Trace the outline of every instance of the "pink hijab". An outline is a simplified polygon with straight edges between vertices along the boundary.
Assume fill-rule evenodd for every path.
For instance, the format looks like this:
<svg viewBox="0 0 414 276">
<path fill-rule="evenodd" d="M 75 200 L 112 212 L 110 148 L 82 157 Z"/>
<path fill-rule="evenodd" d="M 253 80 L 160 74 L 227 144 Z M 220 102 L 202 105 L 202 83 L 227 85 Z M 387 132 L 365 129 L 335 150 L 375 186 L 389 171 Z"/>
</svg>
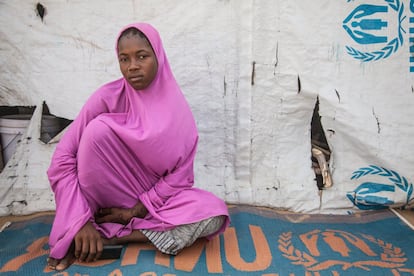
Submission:
<svg viewBox="0 0 414 276">
<path fill-rule="evenodd" d="M 57 146 L 48 173 L 49 181 L 55 194 L 56 214 L 49 241 L 51 257 L 60 259 L 64 257 L 74 237 L 83 225 L 89 220 L 93 221 L 95 212 L 100 208 L 111 207 L 131 208 L 138 200 L 142 202 L 150 213 L 144 219 L 134 218 L 127 226 L 111 223 L 95 225 L 96 229 L 106 238 L 125 236 L 137 229 L 167 230 L 179 225 L 195 222 L 211 217 L 221 215 L 229 216 L 225 202 L 211 193 L 193 187 L 194 181 L 193 165 L 197 146 L 198 135 L 193 115 L 171 71 L 159 34 L 150 24 L 136 23 L 125 26 L 118 35 L 117 42 L 122 32 L 131 27 L 136 28 L 144 33 L 152 46 L 158 61 L 158 71 L 153 81 L 145 90 L 137 91 L 123 78 L 113 81 L 102 86 L 90 97 Z M 216 234 L 222 233 L 229 222 L 228 220 Z"/>
</svg>

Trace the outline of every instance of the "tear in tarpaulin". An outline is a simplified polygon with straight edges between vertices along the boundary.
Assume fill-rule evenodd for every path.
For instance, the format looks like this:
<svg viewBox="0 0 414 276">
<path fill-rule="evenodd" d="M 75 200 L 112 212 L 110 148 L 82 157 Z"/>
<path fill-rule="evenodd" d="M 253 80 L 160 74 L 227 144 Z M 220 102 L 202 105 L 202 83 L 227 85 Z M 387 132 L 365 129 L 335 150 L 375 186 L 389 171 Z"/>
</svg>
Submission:
<svg viewBox="0 0 414 276">
<path fill-rule="evenodd" d="M 333 185 L 329 166 L 329 162 L 331 155 L 331 151 L 328 144 L 321 122 L 321 118 L 319 114 L 319 98 L 317 98 L 312 118 L 311 125 L 311 136 L 312 166 L 315 172 L 316 180 L 318 189 L 321 190 L 331 187 Z"/>
</svg>

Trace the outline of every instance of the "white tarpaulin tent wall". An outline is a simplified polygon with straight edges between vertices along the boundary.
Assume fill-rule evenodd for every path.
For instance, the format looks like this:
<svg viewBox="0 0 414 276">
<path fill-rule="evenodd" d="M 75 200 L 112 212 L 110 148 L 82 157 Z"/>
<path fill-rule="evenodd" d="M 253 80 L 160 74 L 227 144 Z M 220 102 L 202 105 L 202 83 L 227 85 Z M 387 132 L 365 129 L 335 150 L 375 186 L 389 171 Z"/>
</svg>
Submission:
<svg viewBox="0 0 414 276">
<path fill-rule="evenodd" d="M 28 128 L 17 147 L 16 152 L 0 175 L 0 214 L 24 214 L 36 211 L 54 209 L 53 197 L 45 174 L 56 143 L 44 143 L 38 140 L 43 100 L 53 115 L 73 120 L 88 96 L 99 86 L 121 76 L 114 51 L 114 41 L 120 28 L 133 21 L 145 21 L 154 25 L 160 32 L 175 75 L 193 110 L 201 135 L 195 167 L 196 186 L 209 190 L 231 203 L 276 207 L 299 212 L 341 214 L 388 205 L 406 205 L 412 198 L 414 154 L 414 90 L 413 86 L 414 66 L 414 1 L 386 0 L 359 1 L 355 0 L 237 1 L 233 0 L 211 1 L 100 1 L 71 1 L 45 0 L 41 2 L 0 0 L 0 106 L 37 106 Z M 311 160 L 311 121 L 317 98 L 324 133 L 331 151 L 330 166 L 334 186 L 320 192 L 317 187 Z"/>
</svg>

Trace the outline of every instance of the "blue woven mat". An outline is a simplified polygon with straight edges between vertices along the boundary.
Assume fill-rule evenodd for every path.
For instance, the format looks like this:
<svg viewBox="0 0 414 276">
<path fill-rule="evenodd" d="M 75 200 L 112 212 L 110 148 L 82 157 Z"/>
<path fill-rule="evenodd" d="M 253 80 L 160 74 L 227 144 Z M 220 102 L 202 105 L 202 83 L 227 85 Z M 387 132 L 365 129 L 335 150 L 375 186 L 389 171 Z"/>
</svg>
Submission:
<svg viewBox="0 0 414 276">
<path fill-rule="evenodd" d="M 174 257 L 159 253 L 150 244 L 131 244 L 123 248 L 122 257 L 118 260 L 99 261 L 94 263 L 76 263 L 63 272 L 50 271 L 46 267 L 46 259 L 48 255 L 48 236 L 54 216 L 44 216 L 27 221 L 14 223 L 0 234 L 0 275 L 50 275 L 63 276 L 106 275 L 110 276 L 131 275 L 150 276 L 161 275 L 165 276 L 182 275 L 243 275 L 286 276 L 303 275 L 309 276 L 330 275 L 414 275 L 414 232 L 390 211 L 378 211 L 355 215 L 344 216 L 306 215 L 285 213 L 259 208 L 238 206 L 230 208 L 232 223 L 224 234 L 208 242 L 201 240 Z"/>
</svg>

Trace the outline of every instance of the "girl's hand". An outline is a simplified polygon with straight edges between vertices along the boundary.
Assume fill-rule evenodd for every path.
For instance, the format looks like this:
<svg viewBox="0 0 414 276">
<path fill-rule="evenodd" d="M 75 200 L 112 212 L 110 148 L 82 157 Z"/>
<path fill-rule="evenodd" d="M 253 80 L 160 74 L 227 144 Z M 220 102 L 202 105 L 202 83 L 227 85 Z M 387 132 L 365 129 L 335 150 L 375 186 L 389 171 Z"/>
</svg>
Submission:
<svg viewBox="0 0 414 276">
<path fill-rule="evenodd" d="M 94 227 L 91 222 L 87 222 L 80 230 L 76 235 L 74 239 L 75 244 L 75 248 L 74 253 L 75 258 L 82 262 L 90 262 L 99 259 L 103 249 L 103 242 L 101 237 L 98 231 Z"/>
<path fill-rule="evenodd" d="M 95 220 L 97 224 L 108 222 L 112 223 L 116 223 L 125 225 L 128 224 L 131 219 L 132 219 L 133 215 L 132 209 L 127 209 L 112 207 L 114 208 L 103 208 L 99 210 L 95 217 Z"/>
<path fill-rule="evenodd" d="M 139 201 L 135 206 L 129 209 L 113 207 L 111 208 L 103 208 L 99 210 L 95 217 L 95 220 L 98 224 L 107 222 L 123 224 L 124 225 L 128 224 L 133 217 L 142 218 L 146 216 L 148 212 L 144 205 Z"/>
</svg>

